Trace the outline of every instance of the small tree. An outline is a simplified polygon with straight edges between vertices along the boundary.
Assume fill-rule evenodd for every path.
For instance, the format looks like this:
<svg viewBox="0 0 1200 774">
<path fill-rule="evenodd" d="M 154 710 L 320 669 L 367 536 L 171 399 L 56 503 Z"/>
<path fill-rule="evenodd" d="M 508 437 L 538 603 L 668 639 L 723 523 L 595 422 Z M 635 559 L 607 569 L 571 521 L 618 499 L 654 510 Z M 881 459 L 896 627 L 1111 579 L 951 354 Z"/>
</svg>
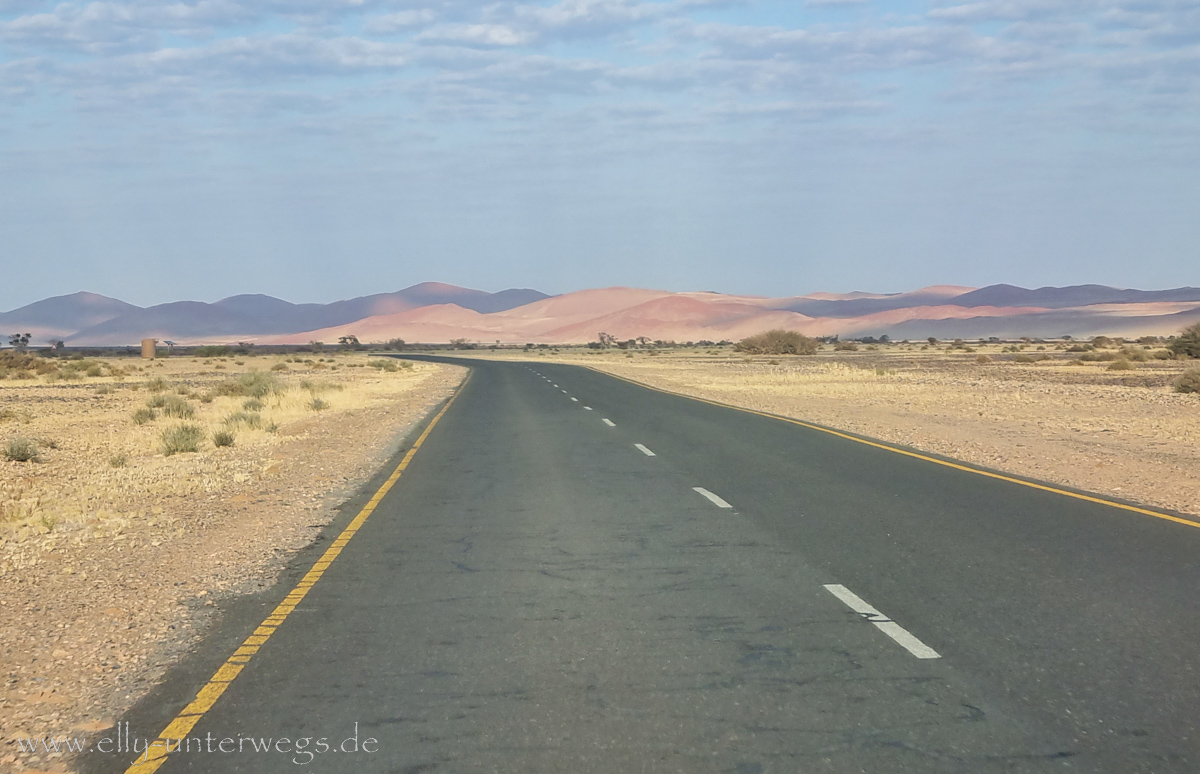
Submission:
<svg viewBox="0 0 1200 774">
<path fill-rule="evenodd" d="M 20 334 L 11 334 L 9 337 L 9 343 L 17 352 L 22 352 L 26 350 L 31 340 L 31 334 L 27 332 Z"/>
<path fill-rule="evenodd" d="M 605 332 L 600 332 L 598 335 L 598 341 L 601 348 L 608 348 L 614 346 L 617 342 L 615 337 Z"/>
<path fill-rule="evenodd" d="M 1181 355 L 1192 358 L 1200 358 L 1200 323 L 1196 323 L 1182 331 L 1179 336 L 1175 338 L 1169 343 L 1168 348 L 1177 355 Z"/>
<path fill-rule="evenodd" d="M 360 344 L 357 336 L 350 334 L 352 335 L 346 335 L 339 337 L 339 343 L 343 349 L 350 350 L 354 350 L 359 348 Z"/>
</svg>

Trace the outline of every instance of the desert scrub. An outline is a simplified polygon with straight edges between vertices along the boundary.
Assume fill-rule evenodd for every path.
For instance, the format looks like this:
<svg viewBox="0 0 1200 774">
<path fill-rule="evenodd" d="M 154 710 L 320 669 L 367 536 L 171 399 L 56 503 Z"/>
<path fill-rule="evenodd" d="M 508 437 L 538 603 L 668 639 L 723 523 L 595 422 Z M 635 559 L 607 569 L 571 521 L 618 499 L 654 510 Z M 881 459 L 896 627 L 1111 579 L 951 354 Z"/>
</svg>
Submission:
<svg viewBox="0 0 1200 774">
<path fill-rule="evenodd" d="M 242 407 L 245 411 L 256 412 L 262 411 L 264 407 L 263 401 L 257 398 L 251 398 L 246 400 L 242 403 Z"/>
<path fill-rule="evenodd" d="M 132 420 L 135 425 L 142 425 L 154 421 L 158 418 L 158 413 L 152 408 L 144 407 L 136 410 L 132 415 Z"/>
<path fill-rule="evenodd" d="M 367 363 L 368 366 L 387 372 L 395 372 L 399 370 L 399 367 L 395 361 L 391 360 L 372 360 Z"/>
<path fill-rule="evenodd" d="M 31 372 L 41 375 L 45 375 L 57 371 L 59 367 L 58 364 L 45 359 L 39 355 L 11 350 L 0 350 L 0 376 L 10 373 L 15 378 L 21 378 L 16 375 L 21 372 Z"/>
<path fill-rule="evenodd" d="M 992 358 L 986 354 L 979 354 L 974 361 L 978 364 L 986 364 L 992 362 Z"/>
<path fill-rule="evenodd" d="M 234 432 L 227 430 L 220 430 L 213 433 L 212 440 L 215 447 L 230 447 L 234 445 L 235 437 Z"/>
<path fill-rule="evenodd" d="M 128 460 L 127 455 L 123 454 L 118 454 L 110 457 L 109 462 L 110 467 L 115 468 L 122 468 L 126 467 Z"/>
<path fill-rule="evenodd" d="M 274 372 L 279 372 L 288 371 L 289 369 L 286 363 L 278 363 L 272 366 L 271 366 L 270 370 Z"/>
<path fill-rule="evenodd" d="M 169 383 L 161 377 L 156 377 L 146 382 L 146 388 L 152 392 L 163 392 L 169 389 Z"/>
<path fill-rule="evenodd" d="M 307 404 L 309 409 L 316 411 L 320 411 L 329 408 L 330 404 L 326 401 L 317 397 L 313 397 L 311 401 Z"/>
<path fill-rule="evenodd" d="M 205 436 L 204 432 L 198 425 L 184 424 L 165 429 L 161 435 L 161 449 L 164 456 L 170 456 L 177 453 L 197 452 Z"/>
<path fill-rule="evenodd" d="M 776 329 L 742 339 L 735 345 L 734 350 L 748 354 L 775 355 L 791 354 L 800 355 L 812 355 L 818 351 L 819 343 L 814 339 L 805 336 L 797 332 Z"/>
<path fill-rule="evenodd" d="M 252 371 L 234 379 L 227 380 L 218 385 L 214 389 L 215 394 L 229 396 L 242 396 L 256 398 L 263 398 L 270 394 L 283 392 L 284 388 L 277 378 L 271 374 L 263 372 Z"/>
<path fill-rule="evenodd" d="M 1113 371 L 1117 371 L 1134 370 L 1134 365 L 1129 360 L 1122 358 L 1115 360 L 1108 365 L 1106 370 Z"/>
<path fill-rule="evenodd" d="M 1195 394 L 1200 393 L 1200 368 L 1191 368 L 1179 375 L 1173 382 L 1173 388 L 1176 393 L 1191 393 Z"/>
<path fill-rule="evenodd" d="M 4 456 L 8 461 L 17 462 L 35 462 L 39 460 L 39 449 L 38 444 L 35 440 L 24 437 L 16 437 L 9 440 L 4 449 Z"/>
</svg>

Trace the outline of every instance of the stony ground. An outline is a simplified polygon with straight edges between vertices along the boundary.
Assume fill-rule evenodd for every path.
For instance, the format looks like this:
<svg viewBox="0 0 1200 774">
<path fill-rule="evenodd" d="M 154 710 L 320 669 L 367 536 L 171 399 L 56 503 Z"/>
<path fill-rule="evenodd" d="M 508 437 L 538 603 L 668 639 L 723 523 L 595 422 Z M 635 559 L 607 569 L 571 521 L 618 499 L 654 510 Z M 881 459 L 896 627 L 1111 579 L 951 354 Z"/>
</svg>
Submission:
<svg viewBox="0 0 1200 774">
<path fill-rule="evenodd" d="M 568 350 L 514 356 L 583 364 L 674 391 L 805 420 L 1009 472 L 1200 517 L 1200 395 L 1173 393 L 1172 380 L 1195 362 L 1150 360 L 1132 363 L 1132 370 L 1108 370 L 1111 361 L 1079 363 L 1077 355 L 1048 345 L 1028 344 L 1021 353 L 1003 352 L 1002 344 L 953 350 L 945 346 L 897 345 L 840 353 L 827 346 L 814 356 L 745 357 L 728 349 L 646 352 Z M 1016 356 L 1048 358 L 1034 363 L 1015 362 Z M 992 362 L 976 362 L 980 355 L 987 355 Z"/>
<path fill-rule="evenodd" d="M 271 585 L 290 552 L 308 544 L 339 503 L 379 468 L 409 427 L 455 390 L 465 370 L 422 364 L 392 372 L 371 367 L 365 355 L 332 355 L 278 366 L 282 358 L 166 359 L 137 372 L 140 362 L 116 362 L 100 376 L 50 383 L 44 378 L 0 381 L 0 444 L 18 437 L 39 440 L 40 462 L 0 461 L 0 726 L 0 772 L 64 771 L 69 763 L 54 756 L 20 754 L 16 738 L 85 734 L 111 726 L 212 623 L 220 599 Z M 212 394 L 250 369 L 272 374 L 278 390 L 245 407 L 252 396 Z M 163 416 L 139 426 L 130 417 L 156 395 L 177 395 L 188 402 L 195 414 L 190 420 Z M 190 422 L 207 434 L 199 452 L 163 456 L 160 438 L 164 428 Z M 215 448 L 210 435 L 220 429 L 235 430 L 234 446 Z M 256 418 L 228 421 L 238 414 L 258 414 Z"/>
</svg>

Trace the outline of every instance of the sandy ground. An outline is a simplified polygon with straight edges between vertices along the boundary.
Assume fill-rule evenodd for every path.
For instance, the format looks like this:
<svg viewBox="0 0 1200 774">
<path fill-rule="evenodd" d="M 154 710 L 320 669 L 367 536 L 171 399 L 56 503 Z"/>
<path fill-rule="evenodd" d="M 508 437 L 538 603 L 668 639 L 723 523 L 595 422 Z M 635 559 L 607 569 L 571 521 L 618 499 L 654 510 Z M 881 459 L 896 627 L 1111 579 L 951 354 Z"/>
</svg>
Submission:
<svg viewBox="0 0 1200 774">
<path fill-rule="evenodd" d="M 163 359 L 140 371 L 141 361 L 113 360 L 102 376 L 52 384 L 45 379 L 0 381 L 0 444 L 18 436 L 41 440 L 40 462 L 0 461 L 0 740 L 0 771 L 65 771 L 67 762 L 53 755 L 21 754 L 16 738 L 84 734 L 110 727 L 212 623 L 220 600 L 271 585 L 291 552 L 309 543 L 342 502 L 394 452 L 405 431 L 456 389 L 466 370 L 425 364 L 389 372 L 370 367 L 364 354 L 339 354 L 286 363 L 287 371 L 268 371 L 285 358 Z M 251 370 L 271 373 L 281 388 L 244 408 L 250 396 L 230 395 L 201 400 L 218 385 Z M 163 416 L 139 426 L 130 417 L 156 395 L 183 397 L 196 413 L 190 420 Z M 165 428 L 194 423 L 206 434 L 199 452 L 162 455 L 160 436 Z M 215 448 L 211 433 L 225 428 L 235 432 L 234 446 Z M 226 420 L 243 411 L 242 422 Z"/>
<path fill-rule="evenodd" d="M 1170 382 L 1194 362 L 1149 360 L 1128 371 L 1109 371 L 1107 362 L 1077 363 L 1078 356 L 1044 345 L 1028 345 L 1022 353 L 1001 352 L 1002 345 L 979 346 L 970 352 L 922 345 L 889 345 L 873 351 L 835 352 L 827 346 L 815 356 L 743 357 L 729 349 L 647 352 L 561 350 L 559 354 L 537 349 L 533 355 L 484 355 L 579 363 L 669 390 L 796 418 L 1004 471 L 1200 517 L 1200 395 L 1173 393 Z M 1013 363 L 1015 354 L 1050 358 L 1036 363 Z M 976 363 L 980 354 L 987 354 L 994 362 Z"/>
</svg>

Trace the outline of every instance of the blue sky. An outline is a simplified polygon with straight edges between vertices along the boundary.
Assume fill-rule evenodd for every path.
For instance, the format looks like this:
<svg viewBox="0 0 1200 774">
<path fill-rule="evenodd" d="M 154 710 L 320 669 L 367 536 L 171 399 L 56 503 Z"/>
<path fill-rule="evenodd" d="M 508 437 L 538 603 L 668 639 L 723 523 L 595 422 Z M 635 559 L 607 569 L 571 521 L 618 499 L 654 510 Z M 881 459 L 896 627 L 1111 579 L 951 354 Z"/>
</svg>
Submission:
<svg viewBox="0 0 1200 774">
<path fill-rule="evenodd" d="M 539 3 L 394 0 L 204 0 L 197 2 L 0 2 L 0 310 L 83 288 L 142 304 L 261 291 L 296 301 L 327 301 L 436 280 L 493 290 L 522 285 L 554 293 L 612 284 L 778 295 L 859 289 L 895 292 L 934 283 L 1047 285 L 1091 282 L 1149 288 L 1200 284 L 1200 10 L 1195 0 L 764 1 L 674 0 L 567 0 Z"/>
</svg>

